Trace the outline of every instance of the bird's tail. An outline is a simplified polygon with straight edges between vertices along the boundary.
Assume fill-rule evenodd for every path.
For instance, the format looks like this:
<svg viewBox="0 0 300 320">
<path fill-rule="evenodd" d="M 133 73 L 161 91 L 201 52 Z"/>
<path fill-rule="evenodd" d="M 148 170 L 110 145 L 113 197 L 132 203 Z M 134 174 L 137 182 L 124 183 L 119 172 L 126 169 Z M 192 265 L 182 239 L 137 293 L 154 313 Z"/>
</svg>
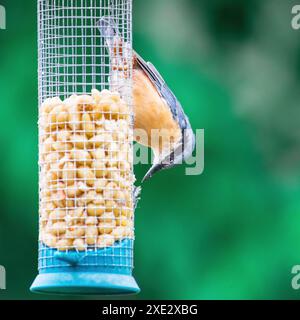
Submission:
<svg viewBox="0 0 300 320">
<path fill-rule="evenodd" d="M 114 53 L 114 48 L 116 45 L 116 40 L 118 39 L 119 35 L 118 27 L 113 17 L 105 16 L 104 16 L 97 22 L 97 26 L 102 36 L 105 40 L 109 49 L 111 55 L 112 54 Z"/>
<path fill-rule="evenodd" d="M 124 42 L 119 29 L 117 21 L 111 16 L 104 16 L 97 22 L 97 26 L 102 36 L 105 41 L 108 51 L 110 60 L 110 65 L 111 69 L 109 78 L 110 88 L 113 91 L 117 91 L 123 96 L 128 95 L 128 88 L 131 86 L 127 83 L 128 77 L 128 72 L 126 72 L 128 68 L 129 61 L 130 55 L 127 53 L 130 53 L 130 46 L 128 49 L 125 42 Z"/>
</svg>

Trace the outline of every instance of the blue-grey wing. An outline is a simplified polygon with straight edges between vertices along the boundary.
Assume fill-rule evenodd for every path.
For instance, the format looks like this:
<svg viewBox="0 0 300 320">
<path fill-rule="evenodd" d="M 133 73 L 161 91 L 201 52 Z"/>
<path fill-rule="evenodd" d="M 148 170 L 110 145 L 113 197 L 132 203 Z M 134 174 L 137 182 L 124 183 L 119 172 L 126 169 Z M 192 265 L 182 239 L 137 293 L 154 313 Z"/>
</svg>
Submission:
<svg viewBox="0 0 300 320">
<path fill-rule="evenodd" d="M 185 129 L 189 127 L 189 123 L 180 103 L 174 94 L 168 86 L 161 75 L 152 63 L 146 61 L 136 53 L 135 53 L 138 65 L 145 73 L 156 88 L 159 94 L 167 103 L 169 107 L 174 119 L 179 123 L 181 129 Z"/>
</svg>

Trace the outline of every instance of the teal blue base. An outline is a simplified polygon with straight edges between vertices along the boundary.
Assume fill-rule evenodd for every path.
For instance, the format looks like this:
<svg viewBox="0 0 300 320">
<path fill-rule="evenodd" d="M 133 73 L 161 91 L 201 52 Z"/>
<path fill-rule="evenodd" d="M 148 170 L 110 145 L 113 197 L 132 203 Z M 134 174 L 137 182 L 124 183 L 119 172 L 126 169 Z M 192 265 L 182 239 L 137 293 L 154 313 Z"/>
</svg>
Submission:
<svg viewBox="0 0 300 320">
<path fill-rule="evenodd" d="M 56 294 L 86 295 L 119 295 L 136 294 L 140 292 L 140 290 L 134 278 L 128 275 L 113 274 L 105 273 L 107 274 L 83 272 L 75 272 L 71 273 L 50 273 L 38 275 L 31 288 L 31 291 L 35 293 Z"/>
<path fill-rule="evenodd" d="M 125 239 L 111 247 L 83 252 L 72 251 L 66 252 L 61 252 L 41 244 L 39 254 L 40 262 L 39 266 L 40 272 L 31 287 L 31 291 L 36 293 L 55 294 L 90 295 L 113 295 L 136 294 L 141 291 L 132 275 L 133 245 L 133 240 Z"/>
</svg>

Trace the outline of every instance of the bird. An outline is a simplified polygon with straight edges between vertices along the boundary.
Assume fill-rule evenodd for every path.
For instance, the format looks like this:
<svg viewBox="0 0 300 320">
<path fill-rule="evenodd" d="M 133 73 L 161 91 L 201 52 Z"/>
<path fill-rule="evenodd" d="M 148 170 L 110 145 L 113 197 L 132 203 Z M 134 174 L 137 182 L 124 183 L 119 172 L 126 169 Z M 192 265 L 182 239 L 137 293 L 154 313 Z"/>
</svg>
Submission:
<svg viewBox="0 0 300 320">
<path fill-rule="evenodd" d="M 97 23 L 98 28 L 102 36 L 105 40 L 109 53 L 112 67 L 112 72 L 110 80 L 111 87 L 126 96 L 128 88 L 131 88 L 126 81 L 130 81 L 128 64 L 128 57 L 132 58 L 133 73 L 132 74 L 133 82 L 132 86 L 133 92 L 134 128 L 138 133 L 141 130 L 148 134 L 140 136 L 135 136 L 135 140 L 141 144 L 152 149 L 154 155 L 153 164 L 142 180 L 144 182 L 149 179 L 162 170 L 171 168 L 176 165 L 180 164 L 191 156 L 195 148 L 195 135 L 192 129 L 189 119 L 185 113 L 181 104 L 169 87 L 159 72 L 151 62 L 146 62 L 138 53 L 133 50 L 132 57 L 130 55 L 131 49 L 130 44 L 125 41 L 120 37 L 117 25 L 113 17 L 104 16 Z"/>
</svg>

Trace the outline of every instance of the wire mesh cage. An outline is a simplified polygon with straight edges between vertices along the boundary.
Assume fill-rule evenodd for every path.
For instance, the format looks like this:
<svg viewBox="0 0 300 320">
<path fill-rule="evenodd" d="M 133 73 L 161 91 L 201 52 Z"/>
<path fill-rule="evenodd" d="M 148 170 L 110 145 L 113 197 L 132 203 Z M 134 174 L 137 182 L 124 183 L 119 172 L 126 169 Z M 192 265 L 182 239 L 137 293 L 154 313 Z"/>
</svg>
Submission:
<svg viewBox="0 0 300 320">
<path fill-rule="evenodd" d="M 137 293 L 139 289 L 133 277 L 134 209 L 133 136 L 132 84 L 132 0 L 38 0 L 39 92 L 39 182 L 40 186 L 39 225 L 39 275 L 30 289 L 35 292 L 69 293 L 80 294 L 106 294 Z M 113 28 L 105 30 L 102 28 L 109 23 Z"/>
</svg>

